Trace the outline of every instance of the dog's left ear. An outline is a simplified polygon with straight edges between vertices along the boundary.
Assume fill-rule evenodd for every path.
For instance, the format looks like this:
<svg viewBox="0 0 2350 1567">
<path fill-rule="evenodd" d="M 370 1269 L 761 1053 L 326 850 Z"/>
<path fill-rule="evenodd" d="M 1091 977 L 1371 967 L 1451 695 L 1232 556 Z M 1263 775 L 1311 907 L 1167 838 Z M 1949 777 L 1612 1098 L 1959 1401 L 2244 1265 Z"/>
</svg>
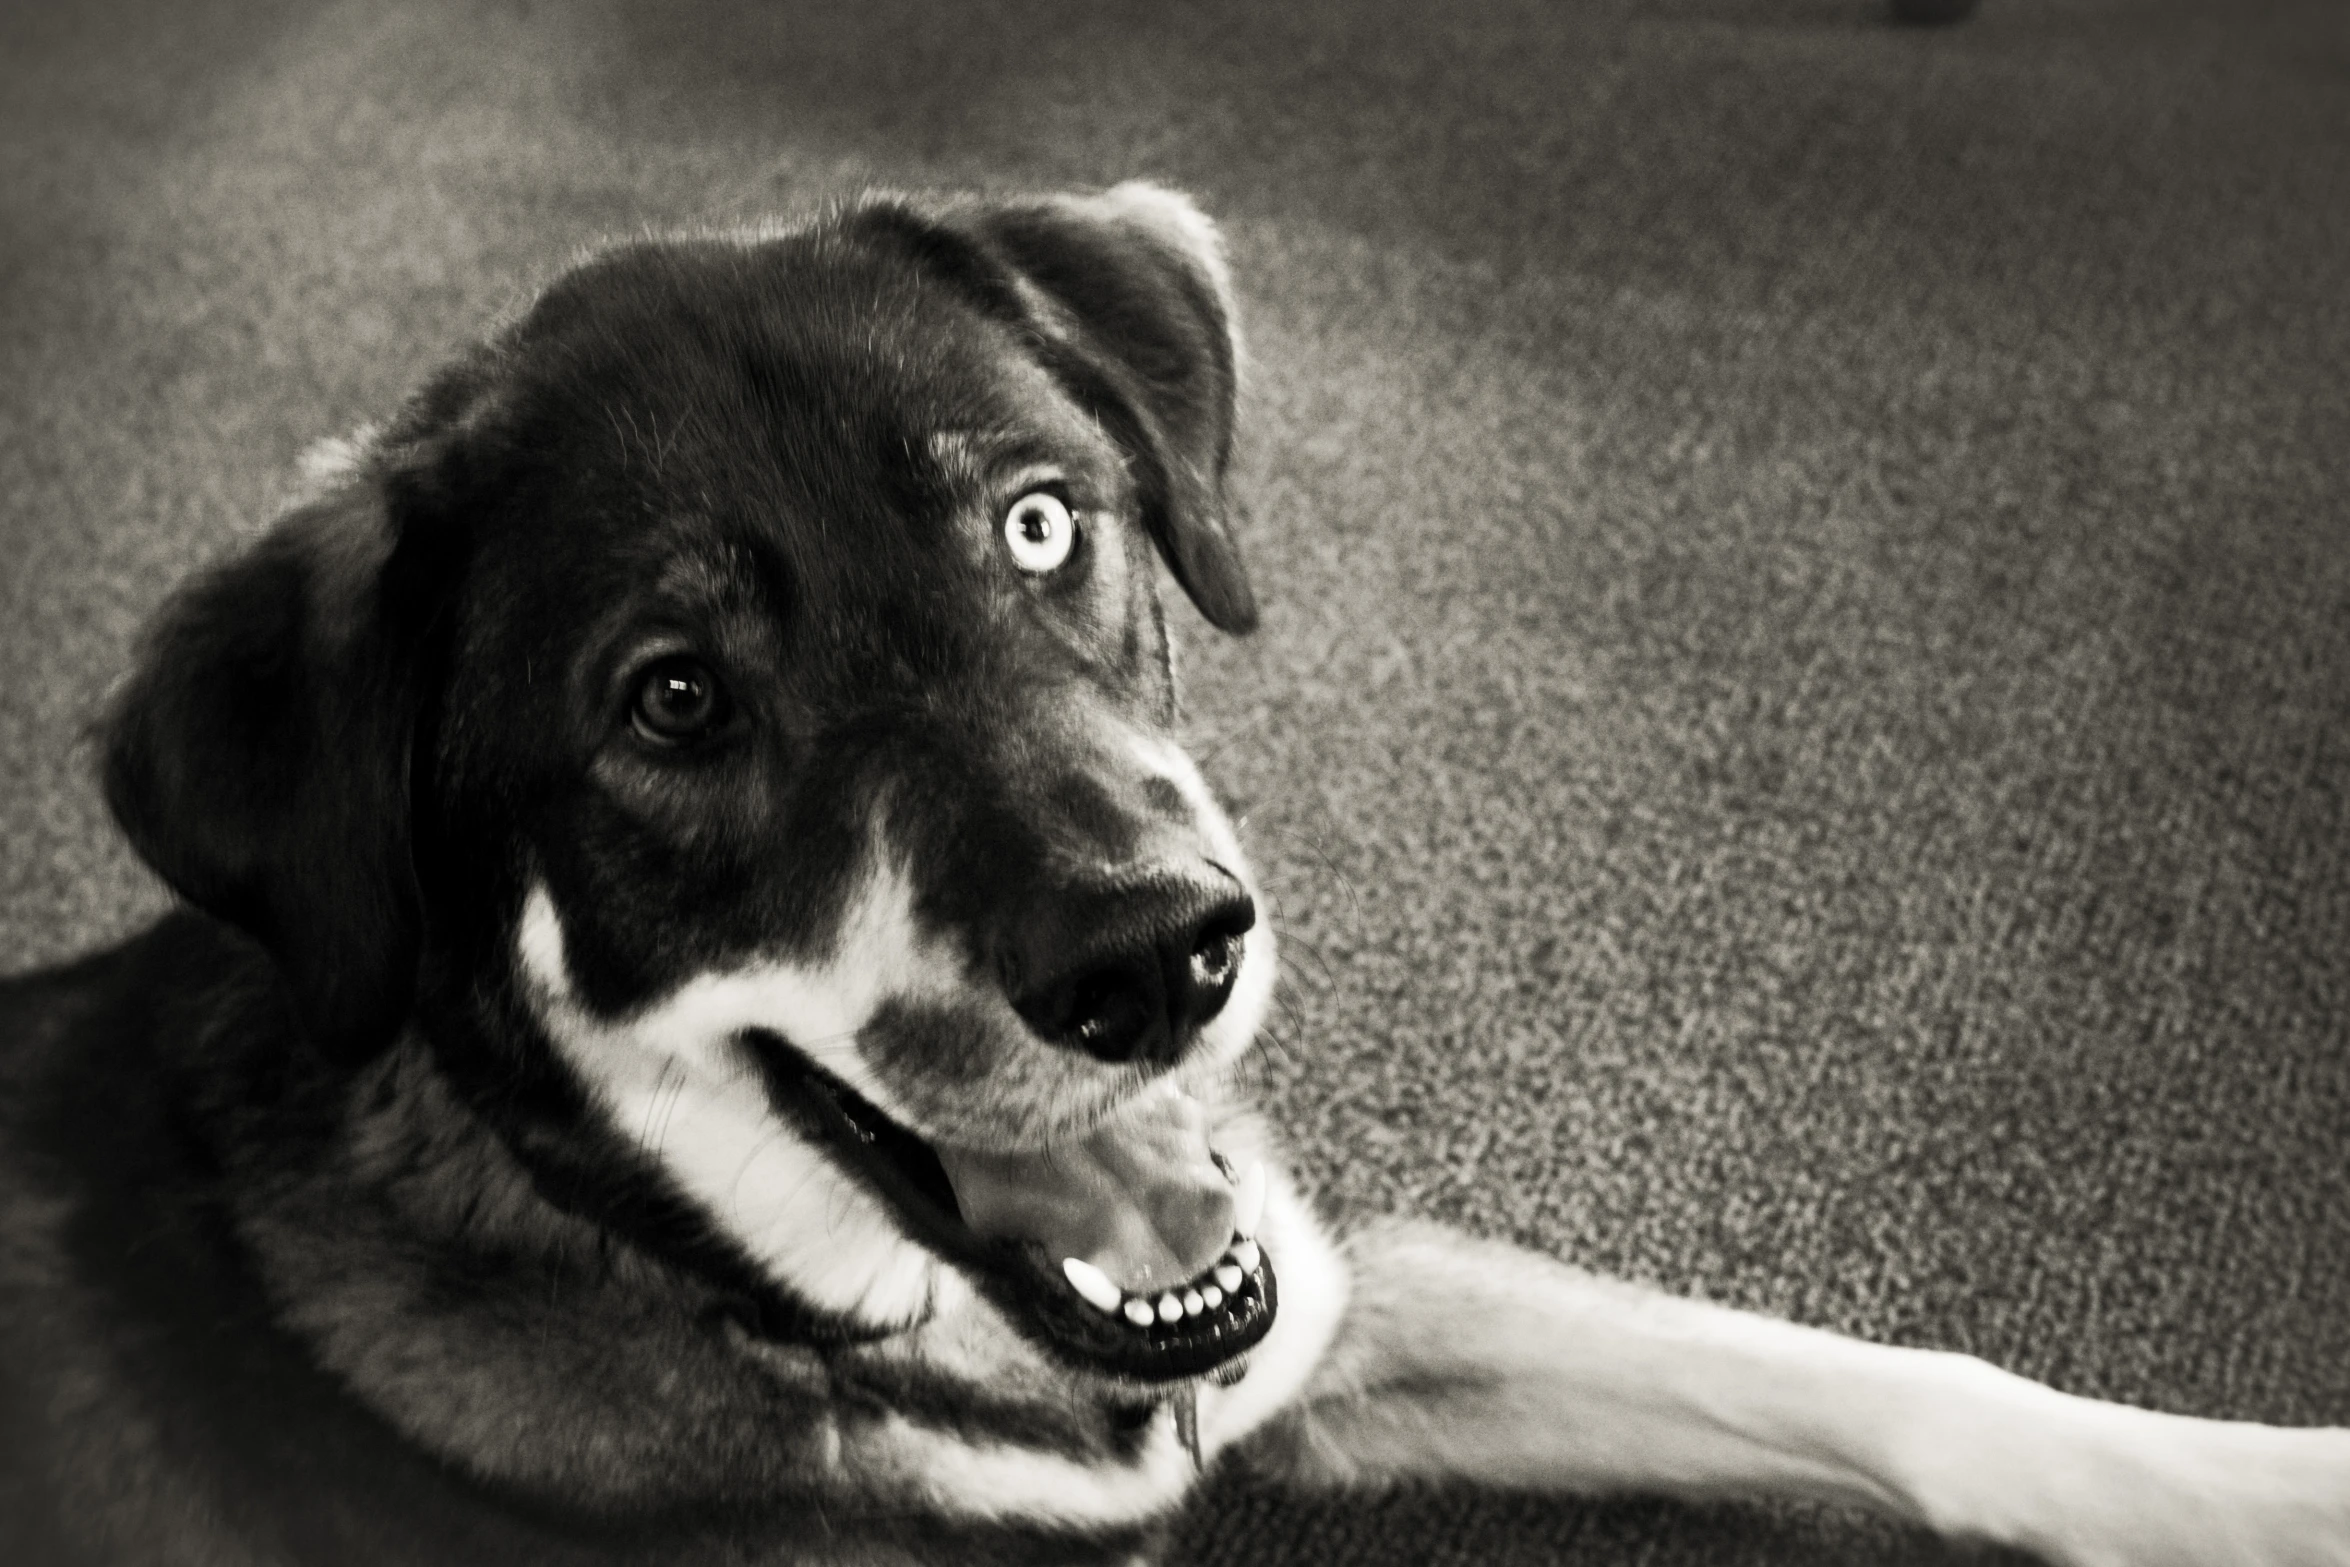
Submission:
<svg viewBox="0 0 2350 1567">
<path fill-rule="evenodd" d="M 1233 634 L 1254 630 L 1258 608 L 1227 517 L 1225 486 L 1235 415 L 1237 345 L 1232 291 L 1220 238 L 1211 222 L 1184 196 L 1149 183 L 1129 182 L 1103 193 L 981 208 L 968 219 L 979 240 L 1047 301 L 1038 324 L 1050 345 L 1077 362 L 1058 367 L 1095 382 L 1096 413 L 1119 424 L 1140 460 L 1145 520 L 1183 587 L 1209 622 Z"/>
<path fill-rule="evenodd" d="M 417 605 L 390 568 L 395 541 L 382 484 L 364 476 L 282 520 L 247 550 L 180 591 L 156 621 L 138 667 L 116 698 L 106 734 L 105 781 L 108 802 L 135 848 L 184 899 L 254 936 L 277 961 L 312 1043 L 332 1059 L 360 1061 L 390 1042 L 410 1012 L 420 935 L 409 826 L 409 751 L 417 707 Z"/>
</svg>

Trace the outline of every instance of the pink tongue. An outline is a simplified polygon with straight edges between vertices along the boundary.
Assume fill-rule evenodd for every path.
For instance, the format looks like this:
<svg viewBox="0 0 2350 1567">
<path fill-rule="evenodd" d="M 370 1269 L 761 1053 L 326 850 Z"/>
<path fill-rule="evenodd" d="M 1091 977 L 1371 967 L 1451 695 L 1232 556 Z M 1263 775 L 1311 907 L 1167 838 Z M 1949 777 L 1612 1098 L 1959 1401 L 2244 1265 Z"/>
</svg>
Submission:
<svg viewBox="0 0 2350 1567">
<path fill-rule="evenodd" d="M 1090 1262 L 1131 1293 L 1147 1293 L 1192 1280 L 1218 1260 L 1233 1236 L 1232 1188 L 1210 1155 L 1204 1111 L 1192 1098 L 1166 1087 L 1140 1101 L 1081 1141 L 1023 1153 L 990 1153 L 936 1146 L 967 1224 L 981 1237 L 1039 1242 L 1056 1263 L 1071 1256 Z"/>
</svg>

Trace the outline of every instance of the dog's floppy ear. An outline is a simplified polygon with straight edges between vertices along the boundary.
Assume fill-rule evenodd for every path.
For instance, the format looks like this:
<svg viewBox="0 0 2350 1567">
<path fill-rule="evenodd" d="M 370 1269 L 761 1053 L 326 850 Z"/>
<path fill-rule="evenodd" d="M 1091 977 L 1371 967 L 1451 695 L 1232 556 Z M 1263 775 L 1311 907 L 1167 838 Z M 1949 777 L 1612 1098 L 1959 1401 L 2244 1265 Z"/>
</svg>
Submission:
<svg viewBox="0 0 2350 1567">
<path fill-rule="evenodd" d="M 1256 626 L 1257 605 L 1227 518 L 1225 481 L 1234 425 L 1237 353 L 1232 292 L 1219 237 L 1210 221 L 1184 196 L 1154 185 L 1133 181 L 1092 197 L 1067 196 L 982 208 L 971 221 L 981 241 L 1050 302 L 1039 324 L 1053 345 L 1076 355 L 1114 405 L 1096 412 L 1122 423 L 1142 463 L 1144 517 L 1182 586 L 1212 625 L 1241 634 Z"/>
<path fill-rule="evenodd" d="M 395 545 L 382 484 L 370 475 L 288 516 L 246 551 L 179 592 L 152 629 L 140 663 L 116 699 L 106 732 L 105 781 L 108 803 L 136 849 L 187 901 L 253 934 L 276 958 L 314 1043 L 335 1059 L 362 1059 L 389 1042 L 407 1017 L 414 985 L 420 923 L 409 837 L 409 747 L 416 717 L 420 606 L 387 569 Z"/>
</svg>

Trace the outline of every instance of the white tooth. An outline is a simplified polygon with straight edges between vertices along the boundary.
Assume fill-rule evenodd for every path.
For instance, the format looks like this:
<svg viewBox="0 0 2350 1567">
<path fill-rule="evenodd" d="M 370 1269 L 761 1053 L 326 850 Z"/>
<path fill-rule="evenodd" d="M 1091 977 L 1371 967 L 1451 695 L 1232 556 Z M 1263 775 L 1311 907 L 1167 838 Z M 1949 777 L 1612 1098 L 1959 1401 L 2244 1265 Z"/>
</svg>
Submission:
<svg viewBox="0 0 2350 1567">
<path fill-rule="evenodd" d="M 1232 1247 L 1229 1254 L 1233 1261 L 1245 1272 L 1253 1272 L 1257 1266 L 1261 1255 L 1259 1247 L 1253 1240 L 1243 1240 Z"/>
<path fill-rule="evenodd" d="M 1157 1304 L 1157 1316 L 1162 1322 L 1171 1323 L 1179 1320 L 1183 1313 L 1182 1301 L 1170 1291 L 1159 1298 Z"/>
<path fill-rule="evenodd" d="M 1234 1227 L 1241 1237 L 1254 1237 L 1261 1217 L 1267 1186 L 1267 1175 L 1262 1161 L 1253 1162 L 1238 1184 L 1234 1200 Z"/>
<path fill-rule="evenodd" d="M 1147 1326 L 1155 1320 L 1156 1314 L 1150 1301 L 1137 1297 L 1126 1300 L 1122 1309 L 1127 1319 L 1139 1326 Z"/>
<path fill-rule="evenodd" d="M 1209 1309 L 1219 1308 L 1226 1297 L 1223 1289 L 1214 1284 L 1209 1284 L 1202 1289 L 1201 1293 L 1204 1306 Z"/>
<path fill-rule="evenodd" d="M 1183 1296 L 1182 1305 L 1185 1316 L 1198 1316 L 1205 1308 L 1205 1302 L 1202 1292 L 1196 1289 L 1187 1289 Z"/>
<path fill-rule="evenodd" d="M 1124 1292 L 1099 1268 L 1081 1259 L 1071 1257 L 1063 1260 L 1062 1268 L 1069 1283 L 1086 1301 L 1105 1313 L 1118 1312 Z"/>
<path fill-rule="evenodd" d="M 1214 1276 L 1218 1284 L 1226 1291 L 1238 1291 L 1245 1276 L 1243 1270 L 1234 1263 L 1226 1262 L 1218 1265 L 1214 1271 Z"/>
</svg>

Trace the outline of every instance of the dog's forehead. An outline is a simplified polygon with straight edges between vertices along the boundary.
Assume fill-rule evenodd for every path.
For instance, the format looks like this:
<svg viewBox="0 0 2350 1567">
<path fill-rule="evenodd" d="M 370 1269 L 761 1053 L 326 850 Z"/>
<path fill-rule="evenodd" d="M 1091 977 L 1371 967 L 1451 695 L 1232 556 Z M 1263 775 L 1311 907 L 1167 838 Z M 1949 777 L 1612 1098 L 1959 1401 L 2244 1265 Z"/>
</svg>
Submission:
<svg viewBox="0 0 2350 1567">
<path fill-rule="evenodd" d="M 721 483 L 839 505 L 843 488 L 870 494 L 940 476 L 941 457 L 980 458 L 1023 443 L 1088 447 L 1104 440 L 1036 360 L 1025 335 L 914 259 L 818 234 L 743 245 L 647 246 L 583 267 L 552 288 L 514 334 L 523 413 L 539 446 L 560 446 L 571 465 L 606 483 L 621 468 L 643 489 Z"/>
<path fill-rule="evenodd" d="M 586 580 L 565 580 L 563 593 L 739 600 L 762 580 L 828 599 L 870 588 L 892 567 L 935 574 L 942 559 L 979 548 L 985 503 L 1010 499 L 1013 486 L 1051 476 L 1121 507 L 1130 485 L 1120 450 L 1037 360 L 1019 333 L 907 258 L 804 237 L 762 243 L 649 246 L 598 260 L 557 283 L 512 334 L 499 428 L 512 483 L 499 525 L 506 556 L 543 582 L 550 552 Z"/>
</svg>

